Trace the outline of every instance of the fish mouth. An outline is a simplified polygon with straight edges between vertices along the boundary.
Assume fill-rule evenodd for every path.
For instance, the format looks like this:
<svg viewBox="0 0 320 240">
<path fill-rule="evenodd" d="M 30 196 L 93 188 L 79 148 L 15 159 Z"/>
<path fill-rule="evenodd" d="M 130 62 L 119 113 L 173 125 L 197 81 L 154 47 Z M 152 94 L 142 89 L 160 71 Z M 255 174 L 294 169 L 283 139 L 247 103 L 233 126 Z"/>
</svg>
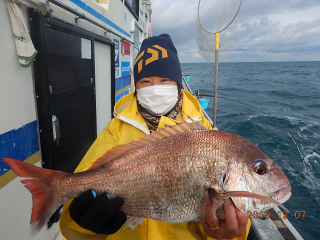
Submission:
<svg viewBox="0 0 320 240">
<path fill-rule="evenodd" d="M 272 197 L 276 199 L 277 199 L 278 202 L 283 203 L 285 202 L 290 198 L 291 194 L 291 186 L 292 185 L 288 184 L 276 191 L 271 193 Z"/>
<path fill-rule="evenodd" d="M 291 196 L 291 191 L 287 193 L 282 199 L 278 200 L 278 202 L 283 203 L 287 201 Z"/>
</svg>

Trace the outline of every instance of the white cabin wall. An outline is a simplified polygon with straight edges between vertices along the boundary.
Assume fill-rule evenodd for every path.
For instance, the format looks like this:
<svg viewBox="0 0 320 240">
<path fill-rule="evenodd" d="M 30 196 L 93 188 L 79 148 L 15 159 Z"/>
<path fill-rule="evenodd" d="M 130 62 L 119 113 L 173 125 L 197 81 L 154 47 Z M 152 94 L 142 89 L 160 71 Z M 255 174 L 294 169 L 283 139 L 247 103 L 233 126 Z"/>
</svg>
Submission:
<svg viewBox="0 0 320 240">
<path fill-rule="evenodd" d="M 16 52 L 11 25 L 10 20 L 5 1 L 0 1 L 0 27 L 1 31 L 0 44 L 0 68 L 1 76 L 0 99 L 0 136 L 8 132 L 22 127 L 37 120 L 32 71 L 32 67 L 24 68 L 20 66 Z M 21 184 L 20 179 L 16 178 L 0 189 L 0 240 L 15 239 L 29 239 L 29 224 L 31 215 L 32 203 L 31 193 Z M 54 239 L 59 233 L 58 224 L 54 224 L 48 231 L 45 227 L 33 240 L 49 240 Z M 37 166 L 41 166 L 39 151 L 36 155 Z M 26 16 L 26 10 L 23 6 L 23 15 Z M 1 182 L 5 179 L 0 177 Z"/>
<path fill-rule="evenodd" d="M 91 14 L 89 8 L 93 9 L 98 13 L 102 15 L 115 24 L 116 24 L 117 28 L 124 30 L 126 32 L 125 39 L 131 40 L 131 36 L 130 31 L 131 31 L 131 27 L 130 23 L 132 18 L 133 18 L 129 10 L 125 7 L 123 2 L 119 0 L 112 0 L 108 1 L 108 4 L 99 4 L 94 1 L 90 0 L 84 0 L 80 1 L 86 6 L 84 10 L 79 6 L 69 0 L 61 0 L 61 2 L 67 5 L 81 13 L 85 14 L 85 16 L 97 22 L 118 34 L 123 35 L 119 30 L 114 29 L 109 25 L 103 21 L 97 18 Z M 83 19 L 78 19 L 78 24 L 75 21 L 76 16 L 57 6 L 51 3 L 51 6 L 53 10 L 52 16 L 56 17 L 71 24 L 73 24 L 78 27 L 86 29 L 95 33 L 106 37 L 112 39 L 116 37 L 117 38 L 114 34 L 108 33 L 103 29 L 96 26 Z"/>
<path fill-rule="evenodd" d="M 76 27 L 86 29 L 92 32 L 100 35 L 104 35 L 105 30 L 102 29 L 92 24 L 85 20 L 79 18 L 77 24 L 75 19 L 79 17 L 75 15 L 51 3 L 50 2 L 50 6 L 51 6 L 53 11 L 52 16 L 68 23 L 72 24 Z M 104 25 L 103 23 L 95 18 L 87 12 L 79 7 L 79 6 L 75 4 L 68 0 L 61 0 L 61 2 L 67 5 L 73 9 L 76 9 L 79 13 L 83 13 L 84 14 L 88 17 Z M 83 1 L 81 2 L 85 2 L 86 6 L 89 6 L 94 8 L 93 5 L 96 6 L 97 4 L 99 8 L 99 6 L 96 2 L 89 0 L 91 1 Z"/>
<path fill-rule="evenodd" d="M 1 31 L 0 44 L 0 60 L 1 78 L 0 111 L 0 134 L 2 134 L 13 129 L 22 127 L 25 124 L 36 120 L 36 114 L 34 96 L 32 74 L 31 67 L 27 68 L 21 67 L 19 63 L 12 32 L 11 24 L 5 1 L 0 1 L 0 27 Z"/>
</svg>

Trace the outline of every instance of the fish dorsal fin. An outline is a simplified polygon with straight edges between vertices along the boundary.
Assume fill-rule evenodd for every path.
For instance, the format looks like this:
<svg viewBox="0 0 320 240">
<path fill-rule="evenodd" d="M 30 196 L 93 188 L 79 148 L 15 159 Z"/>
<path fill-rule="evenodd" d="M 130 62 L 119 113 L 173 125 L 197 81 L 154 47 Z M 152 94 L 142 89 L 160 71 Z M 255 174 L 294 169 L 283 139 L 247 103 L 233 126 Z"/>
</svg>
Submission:
<svg viewBox="0 0 320 240">
<path fill-rule="evenodd" d="M 181 118 L 182 122 L 178 122 L 172 121 L 176 123 L 174 126 L 165 125 L 165 128 L 158 128 L 157 131 L 152 131 L 151 134 L 147 135 L 143 138 L 142 138 L 137 141 L 133 141 L 129 143 L 123 145 L 119 145 L 106 152 L 103 156 L 97 159 L 88 170 L 96 169 L 105 164 L 109 162 L 130 151 L 146 145 L 152 142 L 174 135 L 181 133 L 192 131 L 201 130 L 207 130 L 201 123 L 197 122 L 190 118 L 189 119 L 195 124 L 193 125 L 182 119 Z"/>
</svg>

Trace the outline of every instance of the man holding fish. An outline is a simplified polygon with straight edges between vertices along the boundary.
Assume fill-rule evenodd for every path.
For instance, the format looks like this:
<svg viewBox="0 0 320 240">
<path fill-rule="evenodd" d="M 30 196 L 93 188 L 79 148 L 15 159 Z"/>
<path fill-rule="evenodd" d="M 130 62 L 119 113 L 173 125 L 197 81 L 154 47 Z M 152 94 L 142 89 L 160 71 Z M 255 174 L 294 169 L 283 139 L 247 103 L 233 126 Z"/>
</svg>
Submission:
<svg viewBox="0 0 320 240">
<path fill-rule="evenodd" d="M 165 127 L 165 124 L 173 125 L 172 119 L 184 118 L 188 120 L 188 116 L 183 116 L 182 111 L 195 120 L 201 122 L 207 129 L 212 129 L 210 123 L 204 116 L 197 100 L 189 93 L 181 89 L 182 79 L 181 67 L 176 50 L 169 35 L 164 34 L 143 40 L 141 48 L 134 65 L 134 77 L 137 93 L 126 96 L 118 101 L 115 107 L 115 117 L 96 140 L 78 167 L 75 172 L 87 170 L 91 164 L 108 150 L 117 145 L 131 142 L 143 137 L 151 131 L 156 131 L 158 127 Z M 68 239 L 79 239 L 78 234 L 88 235 L 87 239 L 101 239 L 91 234 L 98 233 L 112 234 L 108 239 L 194 239 L 194 237 L 202 239 L 219 238 L 217 239 L 240 237 L 235 239 L 246 239 L 250 225 L 245 214 L 235 207 L 231 200 L 226 200 L 224 205 L 226 221 L 219 221 L 214 217 L 208 194 L 205 194 L 205 201 L 201 209 L 202 225 L 200 222 L 170 223 L 161 222 L 150 219 L 144 219 L 140 226 L 136 226 L 133 230 L 129 228 L 121 229 L 126 220 L 119 210 L 124 200 L 119 198 L 109 200 L 106 195 L 100 197 L 105 199 L 105 204 L 99 203 L 99 198 L 95 200 L 91 192 L 86 192 L 75 200 L 69 208 L 70 200 L 65 205 L 61 220 L 61 230 Z M 94 226 L 95 218 L 108 221 L 98 229 Z M 101 218 L 100 213 L 105 209 L 110 209 Z M 95 204 L 104 206 L 94 210 Z M 107 202 L 114 205 L 108 207 Z M 87 208 L 93 209 L 88 213 Z M 71 230 L 65 230 L 68 226 Z M 102 240 L 106 236 L 101 236 Z M 69 214 L 70 208 L 71 218 Z M 81 225 L 87 229 L 80 227 Z M 89 219 L 88 221 L 82 219 Z"/>
<path fill-rule="evenodd" d="M 9 165 L 11 169 L 24 179 L 20 180 L 33 195 L 33 205 L 31 219 L 31 233 L 35 234 L 41 230 L 51 216 L 61 204 L 65 203 L 60 222 L 60 228 L 64 237 L 69 240 L 98 240 L 107 238 L 111 240 L 130 239 L 144 240 L 163 239 L 169 240 L 180 239 L 186 240 L 199 239 L 246 239 L 250 228 L 250 223 L 245 214 L 249 211 L 265 211 L 277 205 L 281 206 L 291 195 L 291 186 L 288 179 L 275 163 L 256 146 L 245 138 L 228 132 L 212 130 L 209 122 L 204 116 L 199 103 L 191 94 L 181 89 L 182 74 L 176 50 L 169 35 L 163 34 L 144 40 L 134 65 L 134 76 L 136 91 L 121 98 L 115 105 L 114 117 L 98 137 L 82 160 L 73 174 L 41 168 L 9 158 L 4 158 L 3 162 Z"/>
</svg>

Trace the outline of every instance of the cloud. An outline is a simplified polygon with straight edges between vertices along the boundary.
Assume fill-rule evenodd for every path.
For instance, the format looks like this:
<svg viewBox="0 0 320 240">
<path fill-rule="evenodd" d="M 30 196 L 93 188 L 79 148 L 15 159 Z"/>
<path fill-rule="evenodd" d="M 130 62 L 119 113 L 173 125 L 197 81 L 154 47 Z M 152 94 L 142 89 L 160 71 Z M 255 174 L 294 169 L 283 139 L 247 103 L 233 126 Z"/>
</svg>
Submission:
<svg viewBox="0 0 320 240">
<path fill-rule="evenodd" d="M 273 0 L 266 1 L 260 0 L 243 0 L 240 12 L 237 17 L 237 33 L 236 44 L 233 44 L 233 55 L 226 61 L 291 61 L 320 60 L 320 42 L 318 39 L 320 35 L 320 0 L 281 0 L 283 1 Z M 196 22 L 198 1 L 190 0 L 169 1 L 167 0 L 152 0 L 152 6 L 153 10 L 152 17 L 153 26 L 155 35 L 158 35 L 164 32 L 170 34 L 177 48 L 181 62 L 205 62 L 205 59 L 201 58 L 198 52 L 198 47 L 196 37 Z M 226 42 L 221 41 L 222 48 Z M 223 40 L 223 32 L 221 37 Z"/>
</svg>

